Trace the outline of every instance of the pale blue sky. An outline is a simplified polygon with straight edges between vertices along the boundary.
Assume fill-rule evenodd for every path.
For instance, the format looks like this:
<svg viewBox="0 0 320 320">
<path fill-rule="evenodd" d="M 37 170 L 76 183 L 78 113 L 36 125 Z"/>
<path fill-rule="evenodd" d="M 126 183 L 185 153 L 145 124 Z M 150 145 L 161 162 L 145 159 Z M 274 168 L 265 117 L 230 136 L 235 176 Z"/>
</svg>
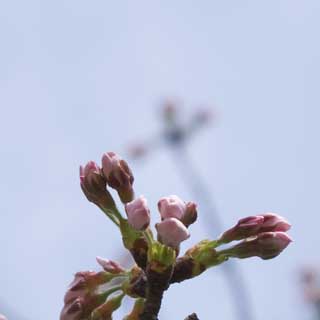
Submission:
<svg viewBox="0 0 320 320">
<path fill-rule="evenodd" d="M 301 299 L 297 274 L 302 263 L 319 262 L 317 246 L 320 242 L 319 223 L 319 102 L 320 48 L 319 44 L 320 2 L 316 0 L 222 1 L 115 1 L 22 1 L 12 0 L 0 3 L 0 87 L 1 123 L 0 130 L 2 181 L 0 188 L 2 199 L 0 205 L 2 230 L 0 234 L 0 304 L 5 303 L 28 320 L 56 320 L 61 309 L 64 290 L 76 271 L 96 267 L 95 255 L 117 258 L 119 238 L 116 231 L 98 210 L 86 201 L 79 188 L 78 165 L 91 159 L 99 161 L 103 151 L 112 150 L 122 153 L 127 143 L 135 137 L 142 140 L 159 129 L 156 109 L 161 98 L 172 95 L 181 99 L 187 113 L 199 105 L 214 105 L 220 113 L 217 126 L 202 132 L 190 144 L 189 152 L 214 196 L 226 226 L 232 225 L 238 218 L 266 211 L 275 211 L 288 218 L 293 226 L 291 234 L 295 241 L 278 259 L 265 262 L 257 259 L 241 261 L 240 265 L 251 293 L 256 320 L 282 319 L 305 320 L 310 316 Z M 165 297 L 163 311 L 167 319 L 181 319 L 195 310 L 201 320 L 214 319 L 235 320 L 223 278 L 217 269 L 194 280 L 173 287 Z M 180 179 L 168 153 L 157 152 L 141 165 L 133 164 L 136 180 L 136 190 L 148 198 L 156 221 L 156 201 L 163 195 L 176 193 L 189 200 L 193 197 Z M 206 233 L 199 222 L 184 248 L 204 237 L 215 236 Z"/>
</svg>

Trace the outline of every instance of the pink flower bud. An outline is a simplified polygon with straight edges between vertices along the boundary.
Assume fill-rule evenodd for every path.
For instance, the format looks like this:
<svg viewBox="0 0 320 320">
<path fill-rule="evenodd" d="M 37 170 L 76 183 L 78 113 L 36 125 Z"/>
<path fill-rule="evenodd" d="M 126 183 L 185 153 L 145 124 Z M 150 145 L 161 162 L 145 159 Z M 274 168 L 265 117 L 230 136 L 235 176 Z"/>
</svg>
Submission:
<svg viewBox="0 0 320 320">
<path fill-rule="evenodd" d="M 264 221 L 264 217 L 262 216 L 250 216 L 239 220 L 237 224 L 233 227 L 222 234 L 219 240 L 220 242 L 227 243 L 235 240 L 239 240 L 244 239 L 257 234 L 260 230 L 261 226 L 262 226 Z"/>
<path fill-rule="evenodd" d="M 95 162 L 89 161 L 85 167 L 80 166 L 80 184 L 83 191 L 85 195 L 89 201 L 94 203 L 99 206 L 104 206 L 106 207 L 114 205 L 114 202 L 111 196 L 106 189 L 106 181 L 102 175 L 101 170 Z"/>
<path fill-rule="evenodd" d="M 70 303 L 65 305 L 61 312 L 60 316 L 60 320 L 80 320 L 82 316 L 83 312 L 83 307 L 81 299 L 76 299 Z"/>
<path fill-rule="evenodd" d="M 75 276 L 74 280 L 70 285 L 66 294 L 65 293 L 64 302 L 65 304 L 60 316 L 60 320 L 74 320 L 87 319 L 90 315 L 92 311 L 100 305 L 104 303 L 109 293 L 108 291 L 100 293 L 99 294 L 100 286 L 110 281 L 110 273 L 103 271 L 99 272 L 87 271 L 82 272 L 78 272 Z"/>
<path fill-rule="evenodd" d="M 196 204 L 192 202 L 188 202 L 186 205 L 186 209 L 184 214 L 181 219 L 181 222 L 187 227 L 194 223 L 197 219 L 197 206 Z"/>
<path fill-rule="evenodd" d="M 223 233 L 219 240 L 224 243 L 227 243 L 235 240 L 239 240 L 254 236 L 264 232 L 278 232 L 276 231 L 284 232 L 290 229 L 291 225 L 282 217 L 278 215 L 271 213 L 261 215 L 248 217 L 242 219 L 232 228 Z"/>
<path fill-rule="evenodd" d="M 100 257 L 96 257 L 96 259 L 99 264 L 104 270 L 113 274 L 116 274 L 125 272 L 125 270 L 121 265 L 114 261 L 106 259 Z"/>
<path fill-rule="evenodd" d="M 75 274 L 75 278 L 69 286 L 68 290 L 65 295 L 64 300 L 66 304 L 79 297 L 83 297 L 88 294 L 92 293 L 96 290 L 98 286 L 105 283 L 108 279 L 105 272 L 83 271 L 85 272 L 79 272 Z"/>
<path fill-rule="evenodd" d="M 255 238 L 249 238 L 229 249 L 225 250 L 228 255 L 239 258 L 246 258 L 250 257 L 257 256 L 263 259 L 270 259 L 275 257 L 281 253 L 289 244 L 293 240 L 284 232 L 266 232 L 258 234 Z"/>
<path fill-rule="evenodd" d="M 125 210 L 128 217 L 128 221 L 131 226 L 135 229 L 138 230 L 144 230 L 149 226 L 150 222 L 150 211 L 147 205 L 147 201 L 144 196 L 140 196 L 140 197 L 130 202 L 125 205 Z"/>
<path fill-rule="evenodd" d="M 182 222 L 175 218 L 168 218 L 155 225 L 159 237 L 161 242 L 166 245 L 175 248 L 177 248 L 181 242 L 189 238 L 190 234 L 188 230 Z"/>
<path fill-rule="evenodd" d="M 158 203 L 158 209 L 160 213 L 162 220 L 164 219 L 171 218 L 175 218 L 179 220 L 182 218 L 186 210 L 186 203 L 179 198 L 179 197 L 175 195 L 171 195 L 171 196 L 161 198 Z"/>
<path fill-rule="evenodd" d="M 87 197 L 92 198 L 92 193 L 95 198 L 95 194 L 105 190 L 106 185 L 106 181 L 103 178 L 100 173 L 100 169 L 94 161 L 89 161 L 86 165 L 85 167 L 80 166 L 80 183 L 82 188 L 84 192 Z M 91 201 L 91 199 L 88 200 Z"/>
<path fill-rule="evenodd" d="M 268 213 L 261 215 L 264 217 L 264 221 L 260 229 L 260 232 L 275 232 L 277 231 L 284 232 L 288 231 L 291 227 L 291 225 L 282 217 L 276 214 L 272 213 Z"/>
<path fill-rule="evenodd" d="M 113 188 L 116 189 L 122 202 L 125 203 L 132 201 L 134 197 L 134 194 L 132 186 L 134 179 L 133 175 L 127 163 L 122 159 L 114 152 L 108 152 L 103 155 L 102 160 L 102 168 L 104 175 L 107 180 L 108 185 Z"/>
<path fill-rule="evenodd" d="M 214 116 L 214 114 L 212 110 L 208 109 L 199 109 L 195 115 L 195 121 L 200 124 L 208 123 Z"/>
<path fill-rule="evenodd" d="M 4 315 L 0 314 L 0 320 L 7 320 L 7 319 Z"/>
</svg>

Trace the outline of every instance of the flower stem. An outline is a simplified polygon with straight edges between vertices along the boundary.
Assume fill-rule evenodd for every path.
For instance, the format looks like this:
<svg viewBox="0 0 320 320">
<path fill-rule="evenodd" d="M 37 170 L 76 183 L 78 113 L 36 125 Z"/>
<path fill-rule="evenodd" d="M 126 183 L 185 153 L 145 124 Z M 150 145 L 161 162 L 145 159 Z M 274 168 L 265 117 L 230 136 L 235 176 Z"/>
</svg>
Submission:
<svg viewBox="0 0 320 320">
<path fill-rule="evenodd" d="M 143 233 L 147 241 L 149 248 L 151 247 L 154 242 L 154 240 L 150 229 L 146 229 L 148 230 L 143 231 Z"/>
</svg>

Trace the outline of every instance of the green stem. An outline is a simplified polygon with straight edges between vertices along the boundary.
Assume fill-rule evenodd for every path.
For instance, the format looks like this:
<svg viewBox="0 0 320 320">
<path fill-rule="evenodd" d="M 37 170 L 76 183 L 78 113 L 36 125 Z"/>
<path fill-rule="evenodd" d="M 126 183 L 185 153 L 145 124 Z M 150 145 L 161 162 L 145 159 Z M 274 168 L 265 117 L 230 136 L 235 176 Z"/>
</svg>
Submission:
<svg viewBox="0 0 320 320">
<path fill-rule="evenodd" d="M 118 219 L 114 214 L 114 211 L 108 208 L 107 208 L 100 206 L 99 206 L 101 210 L 105 213 L 110 220 L 119 227 L 120 223 Z"/>
<path fill-rule="evenodd" d="M 143 231 L 143 233 L 147 241 L 149 248 L 151 247 L 154 242 L 153 236 L 150 229 L 146 229 L 148 230 Z"/>
<path fill-rule="evenodd" d="M 108 207 L 109 208 L 101 206 L 100 207 L 100 208 L 111 220 L 113 222 L 119 227 L 120 226 L 120 222 L 124 220 L 124 219 L 119 211 L 116 206 Z"/>
</svg>

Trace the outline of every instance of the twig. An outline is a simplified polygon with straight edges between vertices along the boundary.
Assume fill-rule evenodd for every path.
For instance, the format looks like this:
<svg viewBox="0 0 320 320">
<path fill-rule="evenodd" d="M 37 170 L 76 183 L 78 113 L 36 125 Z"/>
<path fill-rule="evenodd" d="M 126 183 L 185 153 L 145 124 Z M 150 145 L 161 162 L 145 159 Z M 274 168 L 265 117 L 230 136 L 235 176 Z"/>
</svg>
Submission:
<svg viewBox="0 0 320 320">
<path fill-rule="evenodd" d="M 163 294 L 165 290 L 169 287 L 170 279 L 172 275 L 172 267 L 169 267 L 168 269 L 161 273 L 148 269 L 147 270 L 147 283 L 146 298 L 143 312 L 139 315 L 139 320 L 158 320 L 158 314 L 160 310 Z"/>
<path fill-rule="evenodd" d="M 186 318 L 184 319 L 187 320 L 199 320 L 199 319 L 195 313 L 193 313 Z"/>
</svg>

